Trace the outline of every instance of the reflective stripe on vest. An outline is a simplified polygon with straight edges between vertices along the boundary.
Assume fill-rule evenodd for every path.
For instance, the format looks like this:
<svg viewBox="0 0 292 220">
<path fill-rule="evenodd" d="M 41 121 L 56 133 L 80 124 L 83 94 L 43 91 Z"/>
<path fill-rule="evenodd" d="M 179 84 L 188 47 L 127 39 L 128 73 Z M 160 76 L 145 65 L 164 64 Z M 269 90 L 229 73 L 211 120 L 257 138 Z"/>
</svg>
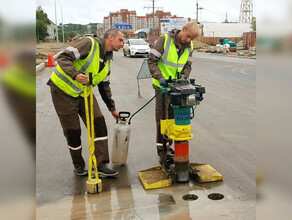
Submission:
<svg viewBox="0 0 292 220">
<path fill-rule="evenodd" d="M 91 71 L 93 74 L 93 85 L 96 85 L 106 78 L 109 72 L 109 61 L 107 61 L 103 69 L 99 72 L 99 44 L 91 37 L 92 44 L 90 52 L 88 56 L 84 59 L 77 60 L 73 62 L 73 66 L 81 73 L 87 74 Z M 65 73 L 58 64 L 51 76 L 51 79 L 55 85 L 59 87 L 63 91 L 67 94 L 74 97 L 84 96 L 83 92 L 84 86 L 71 78 L 70 76 Z"/>
<path fill-rule="evenodd" d="M 95 41 L 93 51 L 91 55 L 91 56 L 79 71 L 80 72 L 82 73 L 85 72 L 86 69 L 90 66 L 93 61 L 93 59 L 97 49 L 97 44 L 95 40 L 94 39 L 94 43 Z"/>
<path fill-rule="evenodd" d="M 192 52 L 194 46 L 192 40 L 191 43 L 190 48 L 185 48 L 185 49 L 183 53 L 179 58 L 178 56 L 174 42 L 174 40 L 167 34 L 165 34 L 164 51 L 164 52 L 160 59 L 158 63 L 159 68 L 164 78 L 168 79 L 170 75 L 173 79 L 179 78 L 177 74 L 180 74 L 188 60 L 191 52 Z M 153 78 L 153 84 L 157 86 L 157 87 L 161 87 L 159 81 Z"/>
<path fill-rule="evenodd" d="M 81 90 L 76 86 L 67 78 L 62 74 L 59 72 L 57 68 L 55 68 L 54 72 L 55 72 L 57 76 L 63 80 L 67 85 L 71 87 L 78 93 L 82 93 L 83 91 Z"/>
<path fill-rule="evenodd" d="M 80 54 L 77 48 L 75 48 L 70 46 L 65 49 L 72 52 L 73 52 L 76 60 L 78 60 L 80 58 Z"/>
</svg>

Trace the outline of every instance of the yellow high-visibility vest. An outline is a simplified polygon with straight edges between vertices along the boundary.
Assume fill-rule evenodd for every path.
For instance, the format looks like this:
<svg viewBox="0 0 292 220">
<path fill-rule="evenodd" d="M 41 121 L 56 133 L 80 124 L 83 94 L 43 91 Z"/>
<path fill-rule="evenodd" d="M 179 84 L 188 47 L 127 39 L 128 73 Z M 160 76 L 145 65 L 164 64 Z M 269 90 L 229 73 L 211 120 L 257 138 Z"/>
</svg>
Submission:
<svg viewBox="0 0 292 220">
<path fill-rule="evenodd" d="M 94 38 L 90 37 L 89 38 L 92 42 L 91 50 L 87 57 L 84 59 L 75 60 L 72 65 L 76 68 L 78 72 L 88 75 L 91 71 L 93 80 L 92 81 L 94 86 L 98 84 L 106 78 L 110 70 L 111 63 L 108 59 L 103 69 L 99 73 L 99 55 L 100 53 L 99 48 L 99 44 Z M 84 85 L 78 82 L 65 73 L 58 64 L 51 76 L 51 79 L 54 84 L 67 94 L 73 97 L 77 97 L 81 96 L 84 97 Z M 88 95 L 89 93 L 89 87 L 88 89 Z"/>
<path fill-rule="evenodd" d="M 164 34 L 165 38 L 164 45 L 164 52 L 161 57 L 158 63 L 159 68 L 164 78 L 167 79 L 171 76 L 172 79 L 175 79 L 179 78 L 179 75 L 182 71 L 189 58 L 190 53 L 193 51 L 194 45 L 193 47 L 193 43 L 191 40 L 191 48 L 185 48 L 185 49 L 183 53 L 179 58 L 176 49 L 175 42 L 174 44 L 174 39 L 169 36 L 168 34 Z M 158 87 L 161 88 L 161 86 L 158 80 L 153 78 L 153 84 Z"/>
<path fill-rule="evenodd" d="M 28 72 L 23 68 L 18 65 L 15 64 L 7 71 L 3 74 L 2 82 L 8 87 L 18 93 L 26 97 L 28 97 L 34 99 L 36 98 L 36 79 L 35 75 Z"/>
</svg>

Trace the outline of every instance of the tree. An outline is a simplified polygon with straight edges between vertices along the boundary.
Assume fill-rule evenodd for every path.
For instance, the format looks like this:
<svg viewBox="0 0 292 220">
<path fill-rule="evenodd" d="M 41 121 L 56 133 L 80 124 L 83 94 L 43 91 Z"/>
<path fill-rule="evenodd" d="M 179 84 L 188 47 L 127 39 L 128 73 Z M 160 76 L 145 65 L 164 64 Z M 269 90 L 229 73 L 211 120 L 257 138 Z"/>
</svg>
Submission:
<svg viewBox="0 0 292 220">
<path fill-rule="evenodd" d="M 48 36 L 47 30 L 47 26 L 50 24 L 50 20 L 49 20 L 47 15 L 40 6 L 38 6 L 36 12 L 36 30 L 37 40 L 45 40 L 45 37 Z"/>
<path fill-rule="evenodd" d="M 256 21 L 253 21 L 251 24 L 251 28 L 253 32 L 256 32 Z"/>
</svg>

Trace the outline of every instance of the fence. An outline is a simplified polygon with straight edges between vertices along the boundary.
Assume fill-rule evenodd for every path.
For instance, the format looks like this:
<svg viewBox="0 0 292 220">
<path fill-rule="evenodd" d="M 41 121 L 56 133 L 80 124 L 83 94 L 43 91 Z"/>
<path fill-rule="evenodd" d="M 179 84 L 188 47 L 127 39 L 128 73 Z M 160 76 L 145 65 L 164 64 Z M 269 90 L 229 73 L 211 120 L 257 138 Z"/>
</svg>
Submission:
<svg viewBox="0 0 292 220">
<path fill-rule="evenodd" d="M 223 39 L 224 37 L 207 37 L 201 36 L 203 37 L 199 37 L 194 40 L 196 40 L 201 42 L 204 43 L 211 45 L 215 45 L 220 43 L 220 39 Z M 231 41 L 238 43 L 239 42 L 242 40 L 242 37 L 225 37 L 228 39 Z"/>
<path fill-rule="evenodd" d="M 246 46 L 248 49 L 256 44 L 256 32 L 247 32 L 243 33 L 243 44 L 246 45 Z"/>
</svg>

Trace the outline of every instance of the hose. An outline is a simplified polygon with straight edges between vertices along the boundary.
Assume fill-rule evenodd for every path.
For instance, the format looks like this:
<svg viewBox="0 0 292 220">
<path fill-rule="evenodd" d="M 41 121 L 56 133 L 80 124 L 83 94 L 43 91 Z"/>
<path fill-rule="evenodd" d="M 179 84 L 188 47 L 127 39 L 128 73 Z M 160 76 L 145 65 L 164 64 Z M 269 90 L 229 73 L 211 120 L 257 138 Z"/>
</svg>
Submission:
<svg viewBox="0 0 292 220">
<path fill-rule="evenodd" d="M 150 100 L 139 109 L 133 114 L 132 115 L 129 119 L 128 124 L 130 125 L 132 117 L 140 111 L 152 101 L 161 91 L 160 89 Z"/>
</svg>

